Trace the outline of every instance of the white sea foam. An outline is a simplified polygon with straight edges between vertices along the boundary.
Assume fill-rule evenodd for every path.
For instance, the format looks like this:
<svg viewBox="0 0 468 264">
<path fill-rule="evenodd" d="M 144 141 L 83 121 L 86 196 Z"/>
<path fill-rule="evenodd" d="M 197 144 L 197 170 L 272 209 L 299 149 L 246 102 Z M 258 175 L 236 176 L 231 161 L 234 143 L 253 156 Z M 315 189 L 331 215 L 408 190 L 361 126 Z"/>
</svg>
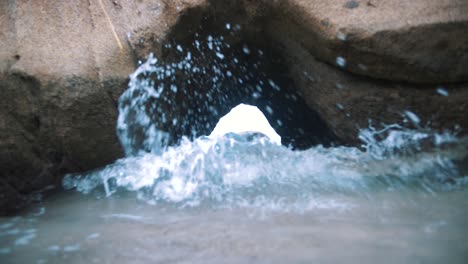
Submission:
<svg viewBox="0 0 468 264">
<path fill-rule="evenodd" d="M 465 148 L 459 149 L 450 147 L 459 141 L 450 136 L 444 136 L 421 132 L 390 129 L 381 131 L 365 130 L 361 131 L 365 151 L 356 148 L 344 147 L 326 148 L 318 146 L 305 151 L 293 151 L 283 146 L 278 146 L 263 138 L 250 138 L 246 135 L 231 134 L 213 139 L 202 137 L 192 141 L 186 139 L 178 146 L 170 147 L 160 154 L 147 153 L 143 155 L 121 159 L 101 170 L 84 175 L 68 175 L 63 182 L 66 188 L 76 188 L 80 191 L 87 193 L 104 183 L 109 196 L 120 188 L 138 192 L 140 198 L 151 203 L 170 202 L 183 206 L 197 206 L 202 203 L 207 203 L 222 206 L 241 206 L 245 207 L 262 205 L 276 208 L 280 205 L 285 210 L 315 207 L 326 204 L 326 195 L 368 195 L 380 190 L 415 188 L 431 192 L 448 188 L 456 188 L 445 182 L 460 176 L 452 160 L 467 154 Z M 432 142 L 435 146 L 423 148 L 423 142 Z M 340 205 L 338 198 L 335 204 L 328 203 L 328 207 Z M 382 140 L 377 140 L 383 133 L 388 135 Z M 449 150 L 444 152 L 442 147 L 447 145 Z"/>
<path fill-rule="evenodd" d="M 169 89 L 174 93 L 183 92 L 183 87 L 174 88 L 174 84 L 164 84 L 163 80 L 172 82 L 177 74 L 212 74 L 214 88 L 218 81 L 226 77 L 223 64 L 227 57 L 220 58 L 219 53 L 227 47 L 220 38 L 208 36 L 208 49 L 197 40 L 193 48 L 213 53 L 213 59 L 218 60 L 209 67 L 195 67 L 192 54 L 181 47 L 176 49 L 183 55 L 183 60 L 169 65 L 158 65 L 158 59 L 151 55 L 130 77 L 129 87 L 120 98 L 117 132 L 127 156 L 102 169 L 89 173 L 65 176 L 63 183 L 66 188 L 74 188 L 86 194 L 98 188 L 103 188 L 108 196 L 122 189 L 138 193 L 138 197 L 150 203 L 168 202 L 183 206 L 197 206 L 201 204 L 209 204 L 217 206 L 258 206 L 278 208 L 282 210 L 301 209 L 324 206 L 347 207 L 352 206 L 339 200 L 339 195 L 370 195 L 374 192 L 408 188 L 416 188 L 430 192 L 454 188 L 465 183 L 453 161 L 464 157 L 468 154 L 467 140 L 458 138 L 449 133 L 437 133 L 419 128 L 422 122 L 414 112 L 403 111 L 405 117 L 417 126 L 419 130 L 408 130 L 396 125 L 390 125 L 380 130 L 371 127 L 361 130 L 359 137 L 363 143 L 362 148 L 346 147 L 326 148 L 320 145 L 304 151 L 294 151 L 281 145 L 281 138 L 271 126 L 261 111 L 254 106 L 242 104 L 223 117 L 209 136 L 199 136 L 198 131 L 193 131 L 192 139 L 183 137 L 178 145 L 168 146 L 169 133 L 160 130 L 156 120 L 166 124 L 178 125 L 182 120 L 166 116 L 170 112 L 159 110 L 154 99 L 165 102 L 162 93 Z M 265 77 L 254 86 L 254 91 L 259 93 L 270 88 L 275 92 L 282 90 L 273 80 Z M 245 76 L 232 76 L 232 71 L 228 77 L 242 85 Z M 242 52 L 251 55 L 255 53 L 246 45 L 242 45 Z M 231 59 L 236 67 L 244 67 L 235 56 Z M 337 65 L 346 66 L 345 58 L 337 57 Z M 270 106 L 265 105 L 266 114 L 276 114 Z M 334 196 L 333 204 L 326 198 L 330 193 Z M 187 113 L 196 113 L 201 109 L 189 109 Z M 336 103 L 339 109 L 346 109 L 342 104 Z M 196 90 L 193 96 L 198 99 L 199 95 Z M 210 109 L 214 114 L 217 109 Z M 276 123 L 282 125 L 281 119 Z"/>
</svg>

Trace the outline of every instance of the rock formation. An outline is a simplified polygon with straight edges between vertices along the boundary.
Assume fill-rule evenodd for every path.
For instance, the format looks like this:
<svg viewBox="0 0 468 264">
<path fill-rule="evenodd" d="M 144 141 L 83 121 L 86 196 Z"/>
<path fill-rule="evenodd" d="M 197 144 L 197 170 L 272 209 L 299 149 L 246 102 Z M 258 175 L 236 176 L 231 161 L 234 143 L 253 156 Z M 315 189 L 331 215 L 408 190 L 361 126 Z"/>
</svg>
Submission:
<svg viewBox="0 0 468 264">
<path fill-rule="evenodd" d="M 102 0 L 80 1 L 0 1 L 0 90 L 2 94 L 0 100 L 0 208 L 9 211 L 22 206 L 22 198 L 51 184 L 59 184 L 63 173 L 81 171 L 102 166 L 123 155 L 115 131 L 118 98 L 127 85 L 128 76 L 135 68 L 135 58 L 129 42 L 138 43 L 133 34 L 148 31 L 162 39 L 178 18 L 179 9 L 185 9 L 202 1 L 191 1 L 187 4 L 180 1 L 103 1 L 104 11 L 100 4 Z M 154 45 L 159 39 L 152 39 Z M 114 29 L 118 38 L 112 34 Z"/>
<path fill-rule="evenodd" d="M 240 24 L 246 31 L 245 37 L 254 42 L 269 41 L 286 62 L 289 73 L 309 107 L 319 114 L 331 130 L 345 144 L 358 144 L 357 130 L 367 126 L 370 119 L 376 124 L 402 122 L 405 110 L 419 115 L 419 125 L 441 130 L 448 129 L 468 129 L 468 87 L 468 2 L 463 0 L 416 0 L 412 1 L 384 0 L 263 0 L 152 0 L 120 1 L 100 0 L 78 1 L 17 0 L 0 2 L 0 145 L 0 212 L 5 213 L 19 208 L 28 201 L 28 194 L 38 191 L 51 184 L 58 184 L 65 173 L 89 170 L 109 163 L 123 155 L 115 131 L 118 98 L 127 85 L 128 76 L 136 66 L 136 61 L 143 58 L 151 51 L 163 57 L 162 45 L 173 38 L 183 40 L 185 32 L 200 25 L 207 13 L 218 19 L 220 25 L 227 21 Z"/>
</svg>

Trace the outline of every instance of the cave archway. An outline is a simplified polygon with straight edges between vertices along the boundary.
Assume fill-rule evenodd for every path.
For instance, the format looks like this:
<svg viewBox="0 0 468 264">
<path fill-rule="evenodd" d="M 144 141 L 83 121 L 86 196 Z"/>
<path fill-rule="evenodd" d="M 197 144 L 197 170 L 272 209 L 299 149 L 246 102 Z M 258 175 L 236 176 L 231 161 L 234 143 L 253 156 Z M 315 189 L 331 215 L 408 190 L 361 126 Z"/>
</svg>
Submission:
<svg viewBox="0 0 468 264">
<path fill-rule="evenodd" d="M 164 40 L 159 58 L 162 69 L 159 73 L 143 77 L 153 79 L 154 89 L 160 91 L 160 97 L 147 101 L 147 112 L 157 127 L 169 135 L 169 144 L 177 144 L 183 136 L 194 137 L 210 134 L 219 119 L 235 106 L 244 103 L 257 106 L 265 115 L 272 126 L 282 138 L 282 144 L 297 149 L 304 149 L 320 144 L 327 146 L 337 143 L 337 139 L 317 113 L 306 104 L 291 77 L 279 46 L 263 31 L 264 20 L 268 18 L 268 10 L 262 10 L 263 16 L 252 15 L 237 1 L 223 1 L 222 6 L 213 1 L 211 5 L 190 9 L 183 14 Z"/>
</svg>

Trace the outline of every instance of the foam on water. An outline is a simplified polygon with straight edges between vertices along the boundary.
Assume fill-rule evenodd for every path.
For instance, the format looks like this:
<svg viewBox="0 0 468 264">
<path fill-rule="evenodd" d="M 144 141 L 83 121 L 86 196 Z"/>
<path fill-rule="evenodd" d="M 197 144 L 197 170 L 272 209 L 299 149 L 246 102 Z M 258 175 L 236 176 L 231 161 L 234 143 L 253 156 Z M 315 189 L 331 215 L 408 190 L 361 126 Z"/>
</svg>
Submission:
<svg viewBox="0 0 468 264">
<path fill-rule="evenodd" d="M 339 199 L 351 195 L 371 195 L 376 192 L 399 191 L 410 189 L 431 193 L 457 188 L 466 184 L 452 161 L 459 150 L 450 146 L 448 151 L 444 151 L 439 147 L 454 141 L 453 137 L 412 131 L 392 130 L 384 140 L 367 142 L 364 146 L 367 151 L 348 147 L 325 148 L 318 146 L 305 151 L 293 151 L 285 147 L 274 144 L 262 137 L 253 137 L 231 134 L 213 139 L 201 137 L 191 141 L 185 138 L 179 146 L 169 147 L 160 154 L 150 153 L 121 159 L 103 169 L 84 175 L 68 175 L 63 182 L 66 188 L 76 188 L 82 192 L 87 193 L 103 185 L 108 196 L 120 189 L 138 192 L 140 198 L 151 203 L 169 202 L 181 206 L 197 206 L 203 203 L 223 207 L 270 207 L 274 209 L 288 210 L 292 209 L 305 210 L 319 207 L 342 208 L 353 206 Z M 433 137 L 434 148 L 421 150 L 421 141 Z M 364 130 L 361 134 L 363 138 L 374 140 L 379 132 Z"/>
<path fill-rule="evenodd" d="M 189 50 L 177 45 L 177 51 L 185 56 L 182 61 L 162 66 L 152 54 L 130 77 L 129 89 L 120 97 L 117 133 L 127 156 L 99 170 L 79 175 L 67 175 L 62 182 L 66 189 L 74 188 L 86 194 L 102 186 L 108 196 L 122 189 L 138 193 L 138 197 L 150 203 L 171 203 L 181 206 L 196 206 L 203 204 L 225 207 L 244 207 L 257 206 L 277 208 L 284 210 L 294 209 L 305 210 L 322 206 L 340 208 L 352 206 L 339 197 L 354 195 L 371 195 L 376 192 L 401 191 L 409 188 L 432 193 L 466 185 L 466 177 L 459 172 L 453 161 L 465 157 L 468 153 L 466 139 L 459 139 L 449 133 L 441 134 L 422 129 L 408 130 L 393 124 L 381 130 L 370 128 L 361 130 L 359 137 L 363 142 L 362 148 L 346 147 L 327 148 L 319 145 L 304 151 L 295 151 L 280 145 L 281 139 L 263 115 L 251 122 L 246 121 L 255 114 L 249 114 L 231 119 L 223 118 L 210 136 L 201 136 L 190 139 L 184 136 L 178 145 L 168 146 L 169 133 L 162 131 L 155 118 L 165 124 L 178 125 L 179 119 L 166 120 L 167 111 L 159 110 L 158 102 L 167 102 L 168 98 L 162 98 L 164 90 L 169 87 L 173 94 L 183 91 L 175 85 L 176 75 L 185 74 L 213 74 L 213 88 L 222 77 L 242 80 L 241 76 L 233 76 L 226 64 L 218 64 L 228 59 L 217 54 L 229 46 L 220 38 L 209 36 L 207 44 L 210 52 L 215 52 L 219 61 L 210 68 L 197 67 Z M 275 92 L 282 90 L 272 79 L 266 78 L 259 81 L 255 92 L 262 92 L 269 84 Z M 419 119 L 415 113 L 404 111 L 404 115 L 414 123 L 419 125 Z M 241 50 L 245 53 L 255 52 L 244 45 Z M 194 44 L 196 48 L 203 46 L 198 40 Z M 266 112 L 273 113 L 272 107 L 266 107 Z M 175 82 L 165 86 L 162 81 Z"/>
</svg>

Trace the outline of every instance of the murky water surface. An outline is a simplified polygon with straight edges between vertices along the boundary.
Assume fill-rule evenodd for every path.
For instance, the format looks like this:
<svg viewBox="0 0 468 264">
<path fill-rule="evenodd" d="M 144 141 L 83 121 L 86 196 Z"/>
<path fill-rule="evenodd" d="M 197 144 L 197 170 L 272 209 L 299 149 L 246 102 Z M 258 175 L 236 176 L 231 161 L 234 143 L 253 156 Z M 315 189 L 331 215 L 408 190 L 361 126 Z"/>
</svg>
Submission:
<svg viewBox="0 0 468 264">
<path fill-rule="evenodd" d="M 334 263 L 346 261 L 352 263 L 465 263 L 468 256 L 468 203 L 467 177 L 456 163 L 461 142 L 449 148 L 402 154 L 383 154 L 375 149 L 366 151 L 350 148 L 315 148 L 301 152 L 266 143 L 261 138 L 245 140 L 241 137 L 226 137 L 216 140 L 200 139 L 167 149 L 162 155 L 147 155 L 123 159 L 103 169 L 84 175 L 69 175 L 64 182 L 66 187 L 75 187 L 87 195 L 73 190 L 51 197 L 20 216 L 0 219 L 0 263 L 287 263 Z M 380 155 L 390 155 L 383 160 Z"/>
<path fill-rule="evenodd" d="M 417 192 L 377 192 L 368 197 L 349 197 L 336 204 L 325 201 L 337 199 L 333 195 L 322 197 L 324 201 L 303 213 L 274 211 L 264 208 L 215 208 L 204 206 L 192 208 L 177 208 L 170 204 L 149 205 L 135 199 L 134 194 L 124 193 L 107 198 L 68 192 L 47 201 L 23 216 L 1 220 L 0 249 L 1 263 L 310 263 L 335 263 L 344 261 L 351 263 L 465 263 L 468 256 L 468 194 L 466 190 L 432 194 Z"/>
</svg>

